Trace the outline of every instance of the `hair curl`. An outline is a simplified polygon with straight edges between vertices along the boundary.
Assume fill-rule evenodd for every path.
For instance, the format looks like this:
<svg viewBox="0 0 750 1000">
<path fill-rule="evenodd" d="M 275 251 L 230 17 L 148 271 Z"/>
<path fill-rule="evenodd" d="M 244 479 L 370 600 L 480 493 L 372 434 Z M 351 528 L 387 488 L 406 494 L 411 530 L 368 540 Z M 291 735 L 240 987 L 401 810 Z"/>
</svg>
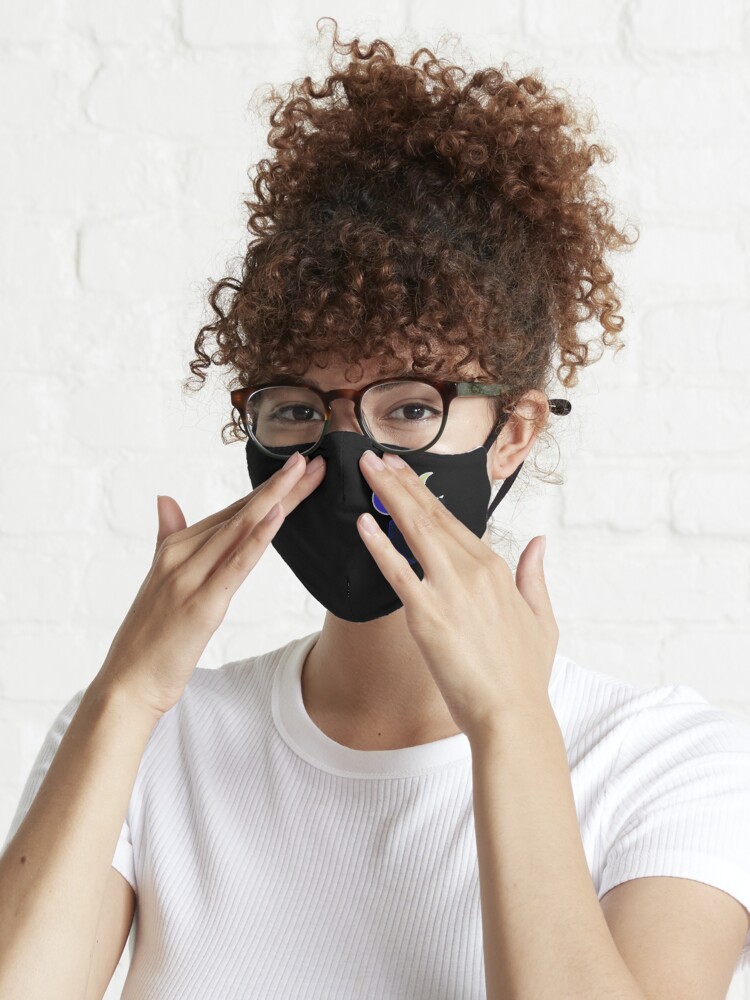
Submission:
<svg viewBox="0 0 750 1000">
<path fill-rule="evenodd" d="M 529 388 L 547 392 L 557 354 L 557 376 L 567 389 L 578 384 L 577 370 L 599 359 L 577 335 L 579 325 L 595 316 L 602 328 L 601 343 L 621 351 L 618 289 L 604 256 L 634 243 L 612 223 L 612 209 L 591 169 L 597 160 L 612 161 L 612 150 L 585 140 L 597 116 L 581 116 L 567 95 L 531 74 L 512 80 L 507 64 L 470 73 L 421 47 L 402 65 L 384 40 L 341 42 L 334 18 L 333 49 L 348 58 L 317 87 L 309 76 L 290 85 L 288 97 L 272 89 L 264 102 L 273 104 L 268 142 L 276 155 L 258 162 L 246 228 L 256 236 L 248 244 L 239 279 L 228 275 L 214 284 L 207 297 L 216 319 L 200 328 L 189 367 L 199 385 L 186 378 L 184 388 L 201 388 L 209 365 L 229 366 L 239 386 L 301 373 L 312 363 L 323 365 L 331 355 L 348 363 L 377 358 L 381 376 L 405 371 L 399 353 L 412 358 L 413 373 L 461 377 L 463 366 L 477 362 L 490 380 L 505 383 L 508 392 L 497 400 L 497 412 L 508 411 Z M 233 430 L 230 440 L 245 436 L 235 414 L 221 431 Z M 209 355 L 204 347 L 212 334 L 217 348 Z"/>
</svg>

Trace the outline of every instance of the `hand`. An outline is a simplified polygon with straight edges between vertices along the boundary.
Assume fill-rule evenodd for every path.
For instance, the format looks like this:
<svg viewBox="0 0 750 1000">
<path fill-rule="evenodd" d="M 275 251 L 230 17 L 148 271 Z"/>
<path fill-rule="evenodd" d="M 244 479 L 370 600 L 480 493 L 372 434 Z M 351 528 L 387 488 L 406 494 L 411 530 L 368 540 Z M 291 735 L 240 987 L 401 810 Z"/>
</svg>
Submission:
<svg viewBox="0 0 750 1000">
<path fill-rule="evenodd" d="M 159 530 L 152 565 L 114 639 L 96 680 L 105 686 L 112 684 L 128 693 L 158 717 L 178 702 L 207 644 L 225 616 L 230 600 L 258 561 L 283 522 L 285 514 L 292 510 L 320 484 L 326 464 L 322 459 L 306 476 L 307 461 L 298 453 L 291 467 L 280 469 L 249 494 L 188 528 L 182 510 L 173 498 L 164 496 L 158 506 Z M 266 519 L 277 508 L 275 518 Z"/>
<path fill-rule="evenodd" d="M 404 606 L 407 625 L 428 666 L 457 726 L 471 739 L 501 726 L 508 712 L 550 710 L 548 690 L 559 634 L 545 582 L 542 555 L 544 536 L 535 536 L 520 556 L 515 580 L 508 564 L 449 511 L 409 466 L 372 468 L 363 455 L 360 470 L 390 514 L 425 573 L 422 581 L 369 514 L 362 515 L 357 522 L 361 538 Z M 365 529 L 369 522 L 375 530 L 369 535 Z M 385 455 L 387 464 L 397 456 Z"/>
</svg>

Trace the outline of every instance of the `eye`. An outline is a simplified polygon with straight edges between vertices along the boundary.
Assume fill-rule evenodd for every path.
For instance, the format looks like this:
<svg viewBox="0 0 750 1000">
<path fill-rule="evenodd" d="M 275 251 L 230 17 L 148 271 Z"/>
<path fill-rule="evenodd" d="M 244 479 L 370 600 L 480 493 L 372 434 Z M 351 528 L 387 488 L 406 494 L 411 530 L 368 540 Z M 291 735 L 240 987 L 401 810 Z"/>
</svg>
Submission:
<svg viewBox="0 0 750 1000">
<path fill-rule="evenodd" d="M 321 419 L 321 415 L 312 407 L 301 404 L 290 404 L 290 405 L 279 407 L 271 414 L 270 419 L 279 422 L 308 422 L 316 416 Z M 292 412 L 293 416 L 286 416 L 287 412 Z"/>
<path fill-rule="evenodd" d="M 439 412 L 423 403 L 413 403 L 409 404 L 404 404 L 390 412 L 386 419 L 390 419 L 393 415 L 402 411 L 410 413 L 408 417 L 395 418 L 398 419 L 405 419 L 410 422 L 422 422 L 431 418 L 429 417 L 440 416 Z M 420 411 L 427 414 L 427 416 L 420 418 L 414 411 Z"/>
</svg>

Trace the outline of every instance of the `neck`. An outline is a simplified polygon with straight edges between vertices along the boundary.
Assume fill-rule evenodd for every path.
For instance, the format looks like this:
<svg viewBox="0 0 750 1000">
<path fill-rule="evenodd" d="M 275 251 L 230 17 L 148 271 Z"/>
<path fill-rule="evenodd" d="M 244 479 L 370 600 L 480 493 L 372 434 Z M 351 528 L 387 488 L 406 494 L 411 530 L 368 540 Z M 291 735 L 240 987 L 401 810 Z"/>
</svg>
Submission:
<svg viewBox="0 0 750 1000">
<path fill-rule="evenodd" d="M 313 722 L 328 736 L 341 744 L 358 749 L 396 749 L 436 741 L 460 733 L 430 672 L 406 624 L 404 607 L 389 615 L 365 623 L 352 623 L 327 613 L 320 636 L 308 654 L 302 670 L 302 694 L 304 705 Z"/>
</svg>

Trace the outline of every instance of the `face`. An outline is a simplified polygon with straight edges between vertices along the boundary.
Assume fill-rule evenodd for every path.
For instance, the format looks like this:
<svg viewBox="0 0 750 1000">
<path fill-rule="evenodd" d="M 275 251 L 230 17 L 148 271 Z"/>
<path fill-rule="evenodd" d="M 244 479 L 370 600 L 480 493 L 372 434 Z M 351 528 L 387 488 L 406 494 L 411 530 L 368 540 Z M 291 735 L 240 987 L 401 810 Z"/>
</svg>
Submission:
<svg viewBox="0 0 750 1000">
<path fill-rule="evenodd" d="M 449 454 L 467 452 L 483 444 L 495 424 L 495 401 L 488 397 L 463 397 L 452 400 L 448 420 L 442 435 L 428 451 Z M 530 450 L 537 432 L 531 419 L 516 421 L 510 419 L 503 427 L 501 432 L 491 446 L 487 456 L 488 477 L 493 481 L 506 478 L 523 461 Z M 361 368 L 352 365 L 352 372 L 361 372 L 362 377 L 352 382 L 347 377 L 348 365 L 333 358 L 325 369 L 314 364 L 308 367 L 302 377 L 326 391 L 341 387 L 358 388 L 383 377 L 374 361 L 368 359 L 360 362 Z M 353 401 L 338 399 L 333 401 L 329 430 L 362 433 L 356 418 Z M 548 407 L 546 398 L 542 393 L 533 390 L 525 394 L 515 407 L 529 418 L 538 406 Z M 476 362 L 458 374 L 448 374 L 448 378 L 466 380 L 487 378 Z M 404 363 L 401 375 L 411 374 L 410 364 Z"/>
</svg>

